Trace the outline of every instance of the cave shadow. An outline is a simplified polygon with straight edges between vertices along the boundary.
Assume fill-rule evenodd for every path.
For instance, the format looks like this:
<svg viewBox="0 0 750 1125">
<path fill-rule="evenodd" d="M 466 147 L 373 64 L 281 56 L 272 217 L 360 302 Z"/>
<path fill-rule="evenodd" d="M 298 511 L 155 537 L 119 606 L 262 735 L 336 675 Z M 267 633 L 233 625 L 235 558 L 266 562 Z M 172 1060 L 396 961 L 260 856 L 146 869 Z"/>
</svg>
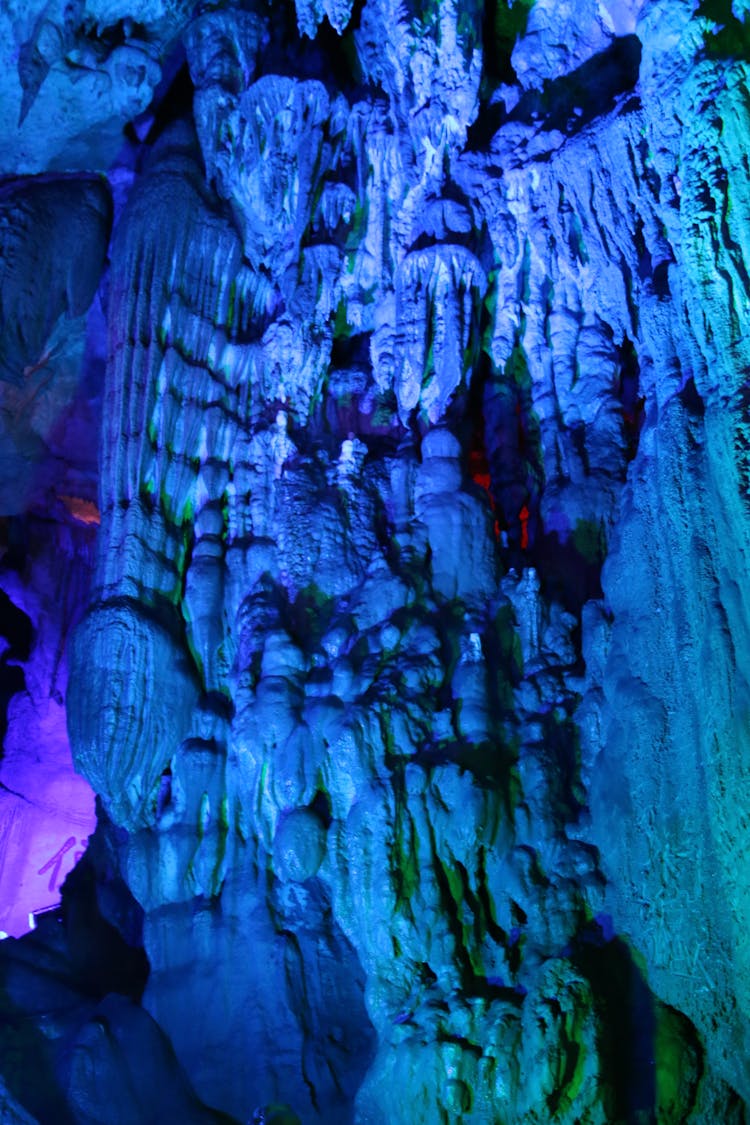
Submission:
<svg viewBox="0 0 750 1125">
<path fill-rule="evenodd" d="M 545 81 L 541 89 L 529 88 L 509 112 L 502 100 L 486 104 L 469 130 L 468 146 L 471 151 L 478 151 L 492 145 L 493 139 L 505 124 L 510 121 L 549 133 L 558 132 L 568 137 L 579 133 L 597 119 L 614 110 L 620 100 L 637 89 L 643 47 L 636 34 L 616 37 L 608 48 L 598 53 L 567 74 Z M 516 81 L 509 57 L 504 73 L 507 83 Z M 636 98 L 627 100 L 627 106 L 639 104 Z"/>
<path fill-rule="evenodd" d="M 589 600 L 602 598 L 601 572 L 606 552 L 603 543 L 591 542 L 590 528 L 577 526 L 573 535 L 563 538 L 555 531 L 541 533 L 526 552 L 518 553 L 514 561 L 516 566 L 524 567 L 535 566 L 542 581 L 545 597 L 559 602 L 569 612 L 579 618 L 583 605 Z"/>
<path fill-rule="evenodd" d="M 589 980 L 600 1017 L 600 1048 L 604 1082 L 614 1093 L 610 1109 L 611 1119 L 623 1125 L 643 1125 L 656 1120 L 657 1091 L 655 1045 L 657 1027 L 656 999 L 648 986 L 642 969 L 627 942 L 613 934 L 611 917 L 599 914 L 578 938 L 571 953 L 571 961 Z"/>
<path fill-rule="evenodd" d="M 29 1002 L 23 1005 L 13 998 L 10 985 L 13 969 L 19 966 L 23 973 L 25 960 L 13 956 L 23 942 L 27 948 L 34 942 L 39 942 L 40 932 L 35 931 L 21 939 L 9 939 L 0 945 L 0 1073 L 10 1094 L 28 1112 L 40 1122 L 54 1122 L 58 1125 L 75 1125 L 75 1120 L 68 1107 L 66 1095 L 59 1081 L 54 1062 L 55 1044 L 39 1030 L 45 1012 L 38 1010 L 46 989 L 50 990 L 47 1006 L 59 1017 L 59 982 L 52 978 L 46 983 L 42 971 L 24 982 L 24 998 Z M 44 927 L 60 925 L 54 919 L 46 918 L 38 926 L 43 937 Z"/>
<path fill-rule="evenodd" d="M 61 906 L 37 916 L 36 928 L 22 937 L 0 943 L 0 1073 L 15 1100 L 43 1124 L 76 1125 L 61 1078 L 67 1064 L 66 1045 L 79 1027 L 88 1021 L 106 996 L 117 993 L 139 1005 L 148 979 L 149 964 L 141 943 L 142 912 L 121 881 L 97 875 L 90 857 L 86 853 L 64 881 Z M 123 924 L 123 933 L 102 915 L 97 894 L 103 892 L 108 895 Z M 56 1034 L 44 1033 L 44 1026 L 59 1028 Z"/>
<path fill-rule="evenodd" d="M 483 33 L 483 46 L 485 81 L 492 86 L 500 84 L 512 84 L 517 80 L 511 59 L 512 53 L 517 41 L 525 35 L 531 10 L 536 0 L 517 0 L 512 5 L 501 0 L 490 0 L 484 6 Z"/>
<path fill-rule="evenodd" d="M 706 35 L 704 50 L 707 56 L 714 59 L 731 60 L 747 59 L 750 55 L 750 24 L 735 17 L 731 0 L 703 0 L 698 6 L 696 14 L 714 23 L 716 30 Z"/>
<path fill-rule="evenodd" d="M 0 762 L 4 752 L 4 742 L 8 727 L 8 711 L 12 698 L 26 688 L 25 672 L 22 666 L 30 659 L 33 636 L 33 627 L 30 617 L 0 588 L 0 618 L 2 625 L 0 632 L 8 646 L 0 657 Z"/>
</svg>

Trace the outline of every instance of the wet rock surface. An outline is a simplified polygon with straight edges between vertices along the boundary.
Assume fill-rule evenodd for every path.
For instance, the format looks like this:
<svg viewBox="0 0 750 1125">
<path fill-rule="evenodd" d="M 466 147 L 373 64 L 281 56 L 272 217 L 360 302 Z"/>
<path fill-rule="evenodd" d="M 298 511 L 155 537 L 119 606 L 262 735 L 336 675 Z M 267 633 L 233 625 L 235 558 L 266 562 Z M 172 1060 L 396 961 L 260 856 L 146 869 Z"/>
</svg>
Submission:
<svg viewBox="0 0 750 1125">
<path fill-rule="evenodd" d="M 750 1091 L 747 830 L 747 399 L 748 41 L 741 6 L 620 3 L 408 4 L 299 1 L 295 4 L 77 6 L 0 23 L 0 44 L 17 44 L 7 88 L 20 109 L 0 196 L 2 509 L 7 544 L 0 571 L 10 622 L 2 655 L 7 709 L 2 799 L 26 724 L 28 753 L 48 758 L 49 660 L 28 687 L 43 630 L 67 645 L 67 720 L 74 763 L 99 797 L 97 833 L 63 889 L 63 907 L 30 936 L 0 946 L 3 1090 L 9 1121 L 221 1121 L 542 1123 L 743 1122 Z M 45 129 L 33 117 L 70 83 L 81 88 Z M 19 562 L 19 529 L 44 523 L 30 559 Z M 19 612 L 35 623 L 26 645 Z"/>
</svg>

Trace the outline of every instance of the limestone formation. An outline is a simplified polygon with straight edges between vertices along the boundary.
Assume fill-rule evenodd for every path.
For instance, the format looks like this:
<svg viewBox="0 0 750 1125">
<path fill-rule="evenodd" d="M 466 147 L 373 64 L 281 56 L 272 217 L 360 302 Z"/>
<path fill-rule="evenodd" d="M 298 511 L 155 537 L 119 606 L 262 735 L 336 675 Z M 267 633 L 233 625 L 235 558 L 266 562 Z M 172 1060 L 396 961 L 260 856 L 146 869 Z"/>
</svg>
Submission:
<svg viewBox="0 0 750 1125">
<path fill-rule="evenodd" d="M 0 950 L 8 1017 L 23 1014 L 42 1036 L 0 1033 L 0 1100 L 10 1121 L 286 1121 L 374 1125 L 741 1124 L 750 1100 L 748 790 L 748 404 L 750 45 L 744 5 L 625 1 L 306 0 L 131 4 L 85 0 L 0 16 L 0 46 L 14 61 L 6 89 L 18 122 L 0 142 L 9 180 L 0 189 L 0 431 L 5 552 L 0 582 L 15 622 L 0 650 L 8 726 L 0 778 L 6 798 L 27 721 L 35 754 L 45 754 L 43 645 L 23 645 L 21 608 L 38 631 L 58 589 L 79 591 L 50 634 L 68 639 L 67 721 L 74 764 L 97 794 L 98 828 L 63 892 L 63 920 Z M 37 569 L 12 538 L 48 519 Z M 44 578 L 55 543 L 70 545 L 63 578 Z M 45 130 L 39 120 L 53 94 L 63 106 Z"/>
</svg>

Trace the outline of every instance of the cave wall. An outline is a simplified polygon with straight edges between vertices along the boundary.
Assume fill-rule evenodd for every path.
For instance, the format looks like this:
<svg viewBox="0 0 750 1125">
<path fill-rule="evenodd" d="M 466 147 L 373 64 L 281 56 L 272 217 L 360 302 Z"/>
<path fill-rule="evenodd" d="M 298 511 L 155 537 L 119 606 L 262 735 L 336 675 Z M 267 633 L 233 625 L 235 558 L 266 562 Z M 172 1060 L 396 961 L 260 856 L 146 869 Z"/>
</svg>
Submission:
<svg viewBox="0 0 750 1125">
<path fill-rule="evenodd" d="M 0 947 L 5 1011 L 41 1027 L 64 976 L 66 1014 L 55 1034 L 0 1037 L 9 1120 L 114 1121 L 104 1088 L 142 1073 L 139 1095 L 123 1096 L 119 1121 L 149 1121 L 158 1086 L 161 1119 L 383 1123 L 744 1122 L 750 1090 L 747 821 L 748 465 L 748 46 L 744 4 L 654 2 L 423 2 L 311 0 L 288 4 L 80 4 L 10 7 L 0 18 L 8 113 L 0 143 L 1 444 L 7 704 L 0 811 L 61 798 L 14 782 L 32 756 L 65 772 L 64 712 L 74 764 L 97 795 L 97 832 L 63 891 L 63 911 L 29 937 Z M 50 1094 L 42 1098 L 31 1077 L 41 1058 Z"/>
</svg>

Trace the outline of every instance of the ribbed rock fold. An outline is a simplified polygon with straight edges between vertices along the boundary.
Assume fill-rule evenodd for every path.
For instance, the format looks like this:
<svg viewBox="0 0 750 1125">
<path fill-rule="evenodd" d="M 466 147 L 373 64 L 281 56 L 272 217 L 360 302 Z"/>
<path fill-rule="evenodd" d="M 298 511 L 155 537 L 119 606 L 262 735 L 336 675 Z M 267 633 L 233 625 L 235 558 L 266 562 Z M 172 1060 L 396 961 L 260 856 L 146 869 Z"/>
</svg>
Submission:
<svg viewBox="0 0 750 1125">
<path fill-rule="evenodd" d="M 97 559 L 85 615 L 72 636 L 67 715 L 75 763 L 101 799 L 97 840 L 86 862 L 100 911 L 131 948 L 142 941 L 151 968 L 142 998 L 204 1103 L 239 1119 L 373 1123 L 742 1122 L 750 1092 L 747 1034 L 746 722 L 747 388 L 748 70 L 744 11 L 662 3 L 491 4 L 297 3 L 207 7 L 193 18 L 179 5 L 121 30 L 125 52 L 178 28 L 190 101 L 171 108 L 167 95 L 133 125 L 114 180 L 117 217 L 106 280 L 107 361 L 103 392 Z M 38 352 L 60 315 L 82 316 L 102 268 L 100 258 L 24 325 Z M 101 258 L 108 203 L 99 201 L 83 226 Z M 0 349 L 5 387 L 19 374 L 18 343 Z M 84 1033 L 95 1073 L 121 1073 Z M 27 300 L 3 294 L 3 309 L 20 322 Z M 74 1078 L 68 1096 L 75 1121 L 85 1080 Z M 170 1106 L 188 1095 L 170 1067 Z M 30 115 L 36 98 L 27 67 L 22 84 Z M 44 35 L 27 41 L 38 72 Z M 20 214 L 37 197 L 20 185 Z"/>
</svg>

